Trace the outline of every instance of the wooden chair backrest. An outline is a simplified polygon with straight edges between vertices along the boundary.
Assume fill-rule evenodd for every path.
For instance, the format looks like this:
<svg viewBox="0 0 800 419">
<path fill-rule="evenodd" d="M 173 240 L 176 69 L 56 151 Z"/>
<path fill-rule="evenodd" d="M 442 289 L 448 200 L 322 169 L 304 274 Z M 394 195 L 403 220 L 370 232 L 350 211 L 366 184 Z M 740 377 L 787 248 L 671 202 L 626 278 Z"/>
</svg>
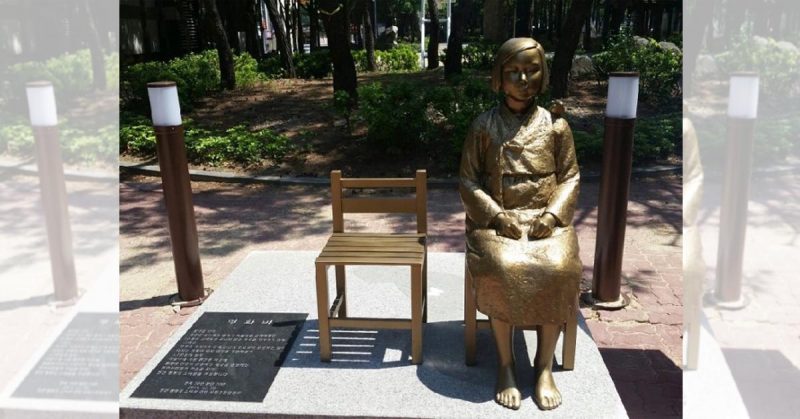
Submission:
<svg viewBox="0 0 800 419">
<path fill-rule="evenodd" d="M 344 233 L 344 213 L 405 213 L 416 214 L 417 228 L 417 233 L 427 234 L 427 178 L 425 170 L 417 170 L 415 178 L 343 178 L 340 170 L 333 170 L 331 174 L 331 187 L 333 222 L 333 233 Z M 415 188 L 415 198 L 343 198 L 343 189 L 380 189 L 383 188 Z"/>
</svg>

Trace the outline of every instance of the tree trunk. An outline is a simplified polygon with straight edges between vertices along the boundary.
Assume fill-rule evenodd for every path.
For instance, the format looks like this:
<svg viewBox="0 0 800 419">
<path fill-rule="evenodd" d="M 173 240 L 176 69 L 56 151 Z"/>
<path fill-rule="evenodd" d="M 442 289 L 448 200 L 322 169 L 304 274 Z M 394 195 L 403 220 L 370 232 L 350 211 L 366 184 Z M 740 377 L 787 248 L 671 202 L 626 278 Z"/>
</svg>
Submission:
<svg viewBox="0 0 800 419">
<path fill-rule="evenodd" d="M 611 9 L 610 13 L 611 15 L 609 24 L 607 30 L 604 35 L 604 41 L 607 41 L 609 36 L 619 33 L 625 16 L 625 9 L 624 5 L 618 3 L 618 1 L 611 0 L 607 0 L 611 5 Z"/>
<path fill-rule="evenodd" d="M 227 36 L 219 14 L 215 0 L 203 0 L 207 13 L 208 25 L 211 29 L 212 36 L 218 53 L 221 76 L 221 87 L 224 89 L 231 89 L 235 88 L 235 75 L 233 61 L 233 56 Z"/>
<path fill-rule="evenodd" d="M 635 11 L 634 26 L 634 34 L 643 37 L 648 37 L 646 20 L 647 6 L 641 3 L 636 5 Z"/>
<path fill-rule="evenodd" d="M 311 51 L 315 51 L 319 49 L 320 45 L 319 18 L 317 0 L 313 0 L 308 3 L 307 12 L 309 16 L 310 30 L 310 47 Z"/>
<path fill-rule="evenodd" d="M 363 21 L 365 44 L 367 63 L 367 71 L 376 71 L 377 67 L 375 60 L 375 36 L 372 22 L 373 18 L 373 0 L 363 0 L 364 8 L 364 17 Z"/>
<path fill-rule="evenodd" d="M 152 48 L 153 44 L 149 34 L 147 30 L 147 11 L 146 4 L 145 0 L 140 0 L 140 16 L 139 16 L 141 24 L 142 32 L 142 51 L 144 55 L 150 54 L 153 52 Z"/>
<path fill-rule="evenodd" d="M 531 12 L 532 0 L 517 0 L 516 5 L 516 11 L 515 34 L 516 37 L 531 37 Z"/>
<path fill-rule="evenodd" d="M 305 39 L 304 41 L 302 22 L 299 5 L 296 2 L 293 7 L 294 24 L 293 25 L 295 29 L 295 41 L 297 48 L 298 53 L 305 53 L 304 47 Z"/>
<path fill-rule="evenodd" d="M 429 40 L 427 48 L 427 69 L 435 69 L 439 67 L 439 57 L 438 53 L 439 35 L 438 3 L 437 0 L 426 0 L 430 22 L 430 27 Z"/>
<path fill-rule="evenodd" d="M 296 77 L 295 69 L 293 63 L 292 55 L 287 40 L 282 20 L 277 9 L 277 0 L 264 0 L 268 10 L 268 14 L 274 30 L 277 44 L 283 67 L 289 77 L 292 78 Z"/>
<path fill-rule="evenodd" d="M 653 33 L 653 37 L 660 42 L 663 38 L 662 26 L 663 20 L 664 7 L 658 4 L 654 6 L 652 10 L 651 25 Z"/>
<path fill-rule="evenodd" d="M 584 35 L 583 40 L 583 50 L 587 52 L 591 49 L 591 34 L 592 26 L 591 28 L 592 16 L 592 8 L 594 1 L 590 1 L 589 11 L 586 17 L 583 35 Z"/>
<path fill-rule="evenodd" d="M 507 31 L 505 25 L 505 21 L 507 13 L 507 4 L 505 0 L 484 0 L 483 29 L 484 38 L 496 42 L 504 42 L 507 38 Z"/>
<path fill-rule="evenodd" d="M 462 45 L 464 37 L 465 22 L 468 11 L 471 9 L 473 0 L 459 0 L 452 12 L 452 18 L 451 33 L 448 41 L 444 72 L 447 79 L 462 73 L 462 62 L 463 50 Z"/>
<path fill-rule="evenodd" d="M 319 0 L 319 9 L 328 39 L 329 50 L 333 65 L 333 82 L 334 92 L 345 91 L 349 93 L 353 106 L 357 101 L 357 83 L 355 66 L 351 52 L 348 34 L 349 25 L 346 4 L 341 3 L 346 0 Z"/>
<path fill-rule="evenodd" d="M 107 82 L 105 70 L 105 59 L 96 25 L 89 2 L 86 0 L 83 4 L 84 11 L 87 22 L 88 36 L 88 43 L 91 56 L 92 74 L 92 84 L 94 89 L 99 90 L 105 90 L 107 86 Z"/>
<path fill-rule="evenodd" d="M 246 16 L 243 22 L 246 35 L 247 49 L 250 55 L 257 59 L 262 56 L 262 50 L 257 33 L 253 26 L 255 26 L 254 23 L 260 22 L 260 9 L 258 6 L 258 1 L 249 0 L 245 7 Z"/>
<path fill-rule="evenodd" d="M 552 98 L 562 98 L 568 96 L 568 89 L 569 75 L 573 59 L 580 39 L 581 29 L 590 10 L 592 0 L 573 0 L 566 17 L 565 22 L 560 32 L 561 36 L 554 55 L 551 77 Z"/>
</svg>

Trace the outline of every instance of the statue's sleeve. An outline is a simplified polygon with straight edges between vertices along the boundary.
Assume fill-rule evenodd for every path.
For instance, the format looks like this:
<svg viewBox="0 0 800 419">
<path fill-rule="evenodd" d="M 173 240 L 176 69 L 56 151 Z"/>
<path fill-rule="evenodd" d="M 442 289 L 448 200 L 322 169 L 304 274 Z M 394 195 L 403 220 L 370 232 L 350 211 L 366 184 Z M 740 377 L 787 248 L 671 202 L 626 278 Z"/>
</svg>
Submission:
<svg viewBox="0 0 800 419">
<path fill-rule="evenodd" d="M 554 149 L 555 153 L 556 177 L 557 185 L 551 197 L 546 210 L 557 218 L 559 226 L 566 226 L 571 224 L 578 198 L 580 174 L 577 162 L 573 136 L 569 125 L 562 117 L 554 121 L 555 145 Z"/>
<path fill-rule="evenodd" d="M 459 185 L 459 191 L 467 216 L 480 228 L 487 228 L 491 222 L 502 210 L 499 204 L 487 193 L 482 184 L 482 179 L 485 179 L 484 167 L 485 155 L 483 144 L 485 135 L 480 116 L 471 126 L 464 143 L 459 173 L 460 180 Z"/>
</svg>

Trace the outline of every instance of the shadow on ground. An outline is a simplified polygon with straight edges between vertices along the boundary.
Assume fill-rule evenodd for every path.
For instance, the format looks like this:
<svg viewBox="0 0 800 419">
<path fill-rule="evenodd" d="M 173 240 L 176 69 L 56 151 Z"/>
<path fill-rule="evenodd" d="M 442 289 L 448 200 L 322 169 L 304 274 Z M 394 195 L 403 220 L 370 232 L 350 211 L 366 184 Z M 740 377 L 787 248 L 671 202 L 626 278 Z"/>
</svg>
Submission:
<svg viewBox="0 0 800 419">
<path fill-rule="evenodd" d="M 672 360 L 659 350 L 599 348 L 600 352 L 614 382 L 617 390 L 630 418 L 675 417 L 680 417 L 682 413 L 682 371 Z"/>
</svg>

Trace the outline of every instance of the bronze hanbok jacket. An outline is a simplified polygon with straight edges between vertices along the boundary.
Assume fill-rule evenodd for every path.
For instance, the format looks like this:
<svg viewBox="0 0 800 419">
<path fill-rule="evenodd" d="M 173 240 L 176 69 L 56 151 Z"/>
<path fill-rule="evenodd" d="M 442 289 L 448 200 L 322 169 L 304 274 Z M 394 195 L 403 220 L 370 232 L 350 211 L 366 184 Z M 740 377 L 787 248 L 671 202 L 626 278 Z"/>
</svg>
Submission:
<svg viewBox="0 0 800 419">
<path fill-rule="evenodd" d="M 525 114 L 517 116 L 502 104 L 478 116 L 473 123 L 465 141 L 460 170 L 460 193 L 466 211 L 467 267 L 471 277 L 479 310 L 489 316 L 518 325 L 562 323 L 575 312 L 582 268 L 579 257 L 577 237 L 571 224 L 578 196 L 579 174 L 571 130 L 564 119 L 553 119 L 549 111 L 536 106 Z M 489 224 L 502 211 L 518 220 L 524 236 L 519 241 L 499 236 Z M 558 221 L 552 237 L 529 241 L 527 234 L 531 221 L 545 212 L 553 214 Z"/>
</svg>

